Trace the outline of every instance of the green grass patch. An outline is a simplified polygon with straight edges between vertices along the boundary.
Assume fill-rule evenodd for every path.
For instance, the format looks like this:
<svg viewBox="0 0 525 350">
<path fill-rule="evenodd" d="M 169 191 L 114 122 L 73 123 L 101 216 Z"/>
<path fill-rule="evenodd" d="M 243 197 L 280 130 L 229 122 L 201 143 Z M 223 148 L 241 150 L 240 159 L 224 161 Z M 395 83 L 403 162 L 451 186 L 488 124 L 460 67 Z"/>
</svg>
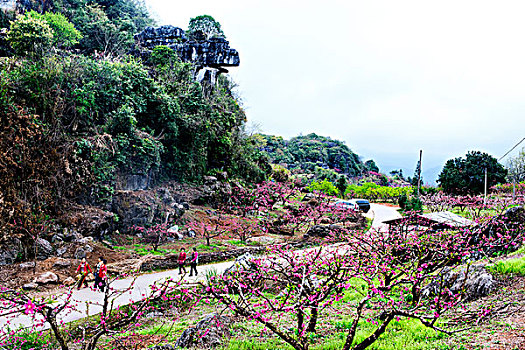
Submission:
<svg viewBox="0 0 525 350">
<path fill-rule="evenodd" d="M 220 251 L 221 249 L 220 245 L 215 243 L 210 243 L 210 245 L 209 246 L 205 244 L 199 244 L 194 248 L 196 248 L 198 252 L 213 252 Z"/>
<path fill-rule="evenodd" d="M 146 335 L 161 335 L 165 337 L 163 342 L 170 343 L 176 342 L 179 337 L 183 331 L 189 327 L 188 321 L 174 323 L 170 321 L 165 323 L 149 325 L 141 329 L 136 332 L 137 334 Z"/>
<path fill-rule="evenodd" d="M 525 244 L 523 245 L 519 248 L 519 249 L 514 252 L 508 255 L 512 256 L 521 254 L 525 254 Z"/>
<path fill-rule="evenodd" d="M 52 349 L 56 345 L 56 341 L 52 340 L 50 336 L 48 331 L 40 333 L 36 332 L 31 332 L 28 330 L 24 330 L 17 332 L 13 336 L 9 336 L 5 339 L 2 339 L 2 342 L 8 345 L 10 349 L 23 350 L 48 349 Z"/>
<path fill-rule="evenodd" d="M 525 277 L 525 257 L 520 257 L 522 258 L 517 258 L 499 261 L 493 265 L 488 267 L 490 271 L 494 273 L 505 274 L 517 274 Z"/>
<path fill-rule="evenodd" d="M 384 350 L 422 350 L 451 349 L 445 342 L 447 335 L 443 333 L 433 330 L 421 324 L 418 320 L 412 319 L 401 319 L 403 320 L 391 322 L 386 331 L 369 349 Z M 240 326 L 236 326 L 237 336 L 230 339 L 228 344 L 220 348 L 222 350 L 256 350 L 277 349 L 288 350 L 293 348 L 278 338 L 273 336 L 268 335 L 261 338 L 260 327 L 256 326 L 256 331 L 251 330 L 247 332 L 242 332 L 246 327 Z M 347 333 L 352 323 L 351 319 L 333 322 L 337 332 L 326 335 L 316 334 L 310 334 L 311 350 L 336 350 L 341 349 L 345 342 Z M 354 344 L 354 345 L 362 341 L 372 333 L 377 327 L 365 321 L 360 321 Z M 239 333 L 243 333 L 241 337 Z"/>
<path fill-rule="evenodd" d="M 241 246 L 240 247 L 246 246 L 246 242 L 244 242 L 240 240 L 229 240 L 225 242 L 231 245 L 237 246 Z"/>
</svg>

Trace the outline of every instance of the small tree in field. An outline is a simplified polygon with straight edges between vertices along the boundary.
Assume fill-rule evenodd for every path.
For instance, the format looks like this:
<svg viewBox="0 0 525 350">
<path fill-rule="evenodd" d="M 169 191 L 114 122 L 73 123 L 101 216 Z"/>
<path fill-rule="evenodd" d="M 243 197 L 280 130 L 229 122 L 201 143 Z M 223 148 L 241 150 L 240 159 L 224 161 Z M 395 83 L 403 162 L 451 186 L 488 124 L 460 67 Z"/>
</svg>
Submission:
<svg viewBox="0 0 525 350">
<path fill-rule="evenodd" d="M 169 230 L 170 225 L 167 223 L 162 224 L 157 224 L 147 228 L 140 226 L 133 226 L 131 230 L 142 235 L 142 240 L 144 243 L 151 244 L 154 251 L 158 250 L 159 246 L 167 242 L 168 238 L 173 236 L 173 232 Z"/>
<path fill-rule="evenodd" d="M 203 222 L 193 221 L 188 224 L 188 228 L 194 231 L 198 237 L 204 238 L 207 246 L 210 246 L 211 239 L 219 237 L 224 237 L 230 232 L 231 228 L 231 224 L 220 217 L 216 217 L 211 219 L 215 222 L 207 223 Z"/>
<path fill-rule="evenodd" d="M 246 218 L 230 218 L 228 223 L 230 232 L 240 240 L 243 242 L 245 242 L 256 234 L 262 231 L 259 225 L 258 220 L 254 219 Z"/>
</svg>

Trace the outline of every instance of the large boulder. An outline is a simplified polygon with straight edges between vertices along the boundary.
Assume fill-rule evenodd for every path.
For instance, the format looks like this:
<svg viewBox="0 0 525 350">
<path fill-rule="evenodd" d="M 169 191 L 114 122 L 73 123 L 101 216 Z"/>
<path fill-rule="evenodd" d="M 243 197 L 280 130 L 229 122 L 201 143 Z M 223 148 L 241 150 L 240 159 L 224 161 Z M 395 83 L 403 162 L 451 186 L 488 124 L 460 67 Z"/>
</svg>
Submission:
<svg viewBox="0 0 525 350">
<path fill-rule="evenodd" d="M 193 327 L 186 329 L 182 334 L 175 344 L 175 348 L 187 348 L 197 346 L 203 348 L 213 348 L 222 345 L 222 341 L 225 336 L 229 336 L 229 328 L 232 320 L 229 317 L 216 314 L 211 314 L 206 316 Z"/>
<path fill-rule="evenodd" d="M 246 253 L 236 258 L 233 264 L 222 273 L 226 275 L 230 274 L 236 271 L 243 270 L 249 270 L 257 268 L 253 261 L 253 260 L 257 258 L 250 253 Z"/>
<path fill-rule="evenodd" d="M 525 224 L 525 208 L 520 206 L 516 206 L 518 207 L 512 207 L 507 209 L 503 214 L 504 217 L 509 221 L 513 223 L 518 223 Z"/>
<path fill-rule="evenodd" d="M 99 240 L 103 239 L 105 235 L 113 230 L 114 222 L 114 213 L 90 206 L 72 206 L 59 220 L 69 227 L 62 232 L 63 240 L 67 242 L 73 241 L 85 236 L 93 236 Z"/>
<path fill-rule="evenodd" d="M 333 225 L 331 224 L 329 225 L 315 225 L 311 227 L 305 235 L 307 237 L 319 237 L 324 238 L 330 235 L 332 235 L 341 231 L 341 227 L 337 225 Z"/>
<path fill-rule="evenodd" d="M 53 255 L 54 249 L 50 242 L 42 238 L 38 238 L 36 241 L 37 257 L 38 260 L 45 260 L 51 256 Z"/>
<path fill-rule="evenodd" d="M 496 281 L 490 273 L 486 270 L 484 266 L 477 265 L 475 266 L 463 267 L 459 269 L 450 269 L 446 271 L 429 284 L 422 289 L 421 294 L 423 298 L 428 298 L 438 294 L 442 288 L 446 287 L 453 293 L 464 293 L 464 299 L 469 300 L 474 300 L 487 295 L 495 289 L 497 285 Z"/>
<path fill-rule="evenodd" d="M 165 222 L 167 218 L 171 221 L 180 218 L 184 213 L 184 208 L 179 202 L 179 198 L 176 194 L 172 194 L 168 188 L 160 188 L 156 190 L 144 191 L 118 191 L 113 198 L 112 209 L 117 215 L 119 219 L 118 223 L 119 229 L 126 230 L 133 226 L 139 226 L 143 227 L 148 226 L 154 223 Z"/>
<path fill-rule="evenodd" d="M 54 273 L 50 271 L 43 273 L 36 278 L 34 282 L 40 285 L 51 284 L 58 284 L 59 280 L 59 277 Z"/>
</svg>

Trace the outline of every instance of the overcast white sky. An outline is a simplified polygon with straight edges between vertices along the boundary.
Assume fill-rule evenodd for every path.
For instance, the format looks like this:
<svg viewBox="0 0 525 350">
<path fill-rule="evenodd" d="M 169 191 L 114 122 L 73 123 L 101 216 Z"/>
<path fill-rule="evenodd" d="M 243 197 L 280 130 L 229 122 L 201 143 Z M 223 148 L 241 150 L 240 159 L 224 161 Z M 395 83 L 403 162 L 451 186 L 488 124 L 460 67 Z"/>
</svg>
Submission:
<svg viewBox="0 0 525 350">
<path fill-rule="evenodd" d="M 365 160 L 374 158 L 383 172 L 402 167 L 412 176 L 419 154 L 419 149 L 423 149 L 423 167 L 426 181 L 431 181 L 447 159 L 464 155 L 468 150 L 481 150 L 499 158 L 525 135 L 525 1 L 448 1 L 398 0 L 368 1 L 208 0 L 199 1 L 145 0 L 160 24 L 171 24 L 186 29 L 191 17 L 208 14 L 220 22 L 231 47 L 239 50 L 241 65 L 229 71 L 237 83 L 250 122 L 259 124 L 262 132 L 289 137 L 312 132 L 342 140 Z"/>
</svg>

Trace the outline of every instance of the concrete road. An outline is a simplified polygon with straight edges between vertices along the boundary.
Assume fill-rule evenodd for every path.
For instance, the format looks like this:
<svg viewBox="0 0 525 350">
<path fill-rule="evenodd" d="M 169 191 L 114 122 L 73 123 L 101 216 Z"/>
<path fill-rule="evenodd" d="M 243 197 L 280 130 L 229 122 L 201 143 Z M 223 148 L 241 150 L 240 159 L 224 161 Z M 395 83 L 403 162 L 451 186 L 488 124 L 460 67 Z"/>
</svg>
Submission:
<svg viewBox="0 0 525 350">
<path fill-rule="evenodd" d="M 167 270 L 169 271 L 155 272 L 118 280 L 112 283 L 112 288 L 122 291 L 130 289 L 127 292 L 113 299 L 114 308 L 140 300 L 150 293 L 150 286 L 156 282 L 161 282 L 167 279 L 172 278 L 177 281 L 179 279 L 178 270 Z M 89 288 L 85 288 L 77 291 L 75 288 L 71 297 L 71 305 L 74 305 L 74 309 L 59 316 L 59 321 L 66 323 L 87 317 L 102 312 L 103 293 L 94 291 Z M 365 215 L 373 220 L 372 229 L 380 230 L 385 228 L 383 221 L 399 217 L 400 215 L 395 208 L 383 205 L 375 204 L 371 204 L 371 210 Z M 12 330 L 21 327 L 30 327 L 40 320 L 26 315 L 22 314 L 13 319 L 9 319 L 0 315 L 0 328 L 9 326 Z M 198 267 L 199 276 L 195 277 L 184 276 L 184 280 L 190 283 L 205 279 L 206 273 L 214 270 L 219 274 L 232 265 L 232 261 L 226 262 L 211 264 Z M 59 303 L 64 302 L 68 296 L 65 293 L 54 296 Z"/>
<path fill-rule="evenodd" d="M 387 225 L 382 222 L 401 217 L 398 211 L 399 207 L 394 207 L 378 204 L 372 203 L 370 212 L 372 212 L 373 218 L 372 229 L 381 230 L 386 229 Z"/>
</svg>

